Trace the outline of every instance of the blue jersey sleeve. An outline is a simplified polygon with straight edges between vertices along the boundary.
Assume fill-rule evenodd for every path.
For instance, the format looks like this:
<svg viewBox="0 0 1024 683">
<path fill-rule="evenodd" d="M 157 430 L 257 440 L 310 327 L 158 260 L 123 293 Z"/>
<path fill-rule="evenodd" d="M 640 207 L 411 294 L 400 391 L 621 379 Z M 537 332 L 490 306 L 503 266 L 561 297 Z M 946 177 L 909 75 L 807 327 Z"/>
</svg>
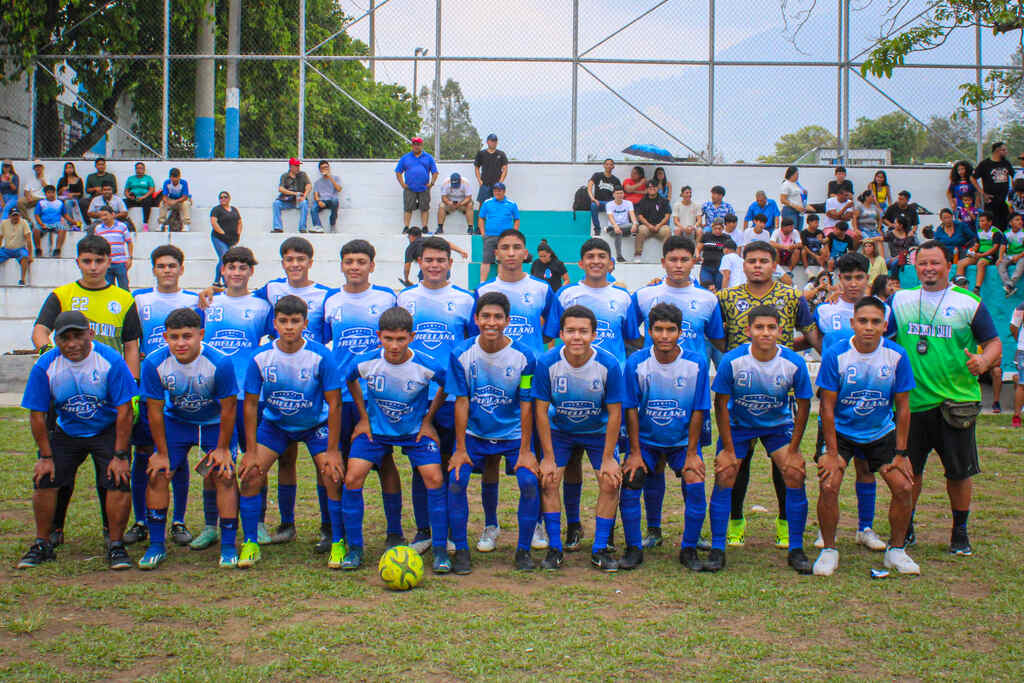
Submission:
<svg viewBox="0 0 1024 683">
<path fill-rule="evenodd" d="M 360 379 L 360 376 L 358 364 L 358 357 L 349 353 L 349 357 L 342 367 L 346 384 Z"/>
<path fill-rule="evenodd" d="M 246 394 L 254 394 L 259 395 L 262 389 L 263 381 L 259 366 L 253 358 L 249 363 L 246 373 L 244 384 L 244 390 Z"/>
<path fill-rule="evenodd" d="M 440 390 L 445 391 L 445 387 L 447 375 L 446 369 L 439 363 L 435 362 L 430 365 L 434 371 L 432 381 L 437 385 Z"/>
<path fill-rule="evenodd" d="M 549 368 L 545 362 L 538 360 L 535 366 L 531 392 L 532 399 L 548 402 L 551 402 Z"/>
<path fill-rule="evenodd" d="M 623 320 L 623 327 L 622 332 L 623 336 L 623 340 L 631 340 L 640 339 L 642 336 L 639 330 L 639 327 L 642 320 L 642 315 L 635 301 L 631 298 L 627 313 Z"/>
<path fill-rule="evenodd" d="M 732 394 L 733 382 L 733 374 L 731 360 L 731 355 L 722 359 L 719 364 L 716 375 L 711 386 L 712 391 L 719 394 Z"/>
<path fill-rule="evenodd" d="M 807 367 L 803 360 L 797 356 L 797 370 L 794 376 L 794 394 L 796 399 L 811 399 L 813 396 L 813 389 Z"/>
<path fill-rule="evenodd" d="M 822 359 L 816 380 L 817 386 L 827 391 L 838 392 L 840 387 L 838 373 L 838 357 L 834 349 L 841 345 L 833 345 L 835 346 L 826 351 Z"/>
<path fill-rule="evenodd" d="M 909 358 L 905 352 L 902 352 L 896 368 L 896 374 L 894 386 L 894 391 L 897 393 L 907 392 L 913 390 L 916 384 Z"/>
<path fill-rule="evenodd" d="M 991 316 L 987 308 L 983 302 L 980 302 L 971 323 L 971 329 L 974 336 L 979 342 L 986 342 L 999 336 Z"/>
<path fill-rule="evenodd" d="M 21 403 L 22 407 L 31 411 L 46 412 L 51 408 L 52 396 L 49 380 L 42 362 L 37 362 L 31 369 Z"/>
<path fill-rule="evenodd" d="M 225 356 L 222 361 L 217 365 L 215 373 L 214 386 L 215 398 L 219 400 L 232 396 L 236 396 L 238 392 L 238 388 L 237 381 L 233 367 L 229 359 Z"/>
<path fill-rule="evenodd" d="M 545 324 L 544 329 L 540 331 L 543 335 L 547 335 L 547 327 L 546 323 L 551 319 L 555 300 L 554 292 L 548 287 L 545 294 L 545 300 L 541 316 Z"/>
<path fill-rule="evenodd" d="M 560 321 L 563 311 L 562 305 L 557 295 L 555 293 L 552 298 L 549 314 L 545 319 L 545 323 L 543 332 L 544 336 L 553 339 L 559 338 L 560 326 Z"/>
<path fill-rule="evenodd" d="M 111 405 L 117 407 L 131 402 L 137 394 L 138 388 L 128 366 L 122 358 L 118 358 L 112 364 L 108 377 L 108 396 Z"/>
<path fill-rule="evenodd" d="M 607 371 L 607 375 L 605 391 L 606 395 L 606 404 L 623 403 L 625 396 L 625 390 L 623 376 L 622 372 L 617 362 L 613 360 L 606 364 Z"/>
<path fill-rule="evenodd" d="M 465 375 L 465 371 L 463 366 L 456 354 L 463 348 L 460 346 L 458 350 L 450 355 L 449 366 L 446 376 L 444 390 L 447 394 L 458 397 L 462 397 L 469 396 L 469 390 Z"/>
<path fill-rule="evenodd" d="M 522 372 L 519 387 L 518 396 L 520 402 L 527 402 L 532 399 L 533 391 L 533 383 L 536 366 L 536 362 L 534 358 L 531 354 L 527 353 L 527 362 Z"/>
<path fill-rule="evenodd" d="M 639 357 L 638 354 L 633 354 L 627 361 L 623 375 L 624 394 L 623 409 L 635 409 L 639 407 L 641 399 L 641 394 L 639 384 L 637 377 L 637 363 L 634 359 Z"/>
<path fill-rule="evenodd" d="M 325 392 L 339 390 L 346 384 L 341 368 L 334 362 L 329 353 L 321 353 L 321 378 L 322 390 Z"/>
<path fill-rule="evenodd" d="M 157 368 L 148 357 L 142 361 L 141 372 L 141 397 L 148 399 L 150 398 L 163 401 L 165 397 L 164 387 L 162 385 Z"/>
<path fill-rule="evenodd" d="M 720 303 L 716 301 L 709 318 L 705 325 L 705 334 L 708 339 L 716 340 L 725 338 L 724 325 Z"/>
<path fill-rule="evenodd" d="M 702 357 L 700 362 L 697 380 L 697 386 L 694 395 L 692 411 L 711 411 L 711 402 L 709 372 L 709 365 L 706 359 Z"/>
<path fill-rule="evenodd" d="M 265 285 L 256 290 L 252 292 L 253 296 L 254 296 L 268 302 L 269 304 L 268 291 L 268 284 Z M 267 316 L 272 318 L 272 309 L 271 313 Z"/>
</svg>

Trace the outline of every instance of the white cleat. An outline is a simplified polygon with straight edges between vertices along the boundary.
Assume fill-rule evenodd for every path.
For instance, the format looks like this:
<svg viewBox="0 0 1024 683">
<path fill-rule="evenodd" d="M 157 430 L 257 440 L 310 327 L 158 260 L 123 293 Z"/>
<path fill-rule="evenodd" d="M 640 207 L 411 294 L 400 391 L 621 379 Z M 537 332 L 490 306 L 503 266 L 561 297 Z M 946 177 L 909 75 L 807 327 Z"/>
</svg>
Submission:
<svg viewBox="0 0 1024 683">
<path fill-rule="evenodd" d="M 918 564 L 911 559 L 904 548 L 896 548 L 890 547 L 886 549 L 884 557 L 884 566 L 889 569 L 893 569 L 902 574 L 920 575 L 920 568 Z"/>
<path fill-rule="evenodd" d="M 479 552 L 490 552 L 494 550 L 496 545 L 496 542 L 500 534 L 500 527 L 496 526 L 486 526 L 481 535 L 476 547 Z"/>
<path fill-rule="evenodd" d="M 837 568 L 839 563 L 839 554 L 837 550 L 833 548 L 824 548 L 821 552 L 818 558 L 813 565 L 813 574 L 817 576 L 831 576 Z"/>
<path fill-rule="evenodd" d="M 819 530 L 817 537 L 814 543 L 814 547 L 821 549 L 825 547 L 823 537 L 821 531 Z"/>
<path fill-rule="evenodd" d="M 536 525 L 531 543 L 531 547 L 534 549 L 547 549 L 549 546 L 549 539 L 543 522 L 541 522 Z"/>
<path fill-rule="evenodd" d="M 856 539 L 857 543 L 864 546 L 873 551 L 884 551 L 886 548 L 886 544 L 877 534 L 873 529 L 869 528 L 857 532 Z"/>
</svg>

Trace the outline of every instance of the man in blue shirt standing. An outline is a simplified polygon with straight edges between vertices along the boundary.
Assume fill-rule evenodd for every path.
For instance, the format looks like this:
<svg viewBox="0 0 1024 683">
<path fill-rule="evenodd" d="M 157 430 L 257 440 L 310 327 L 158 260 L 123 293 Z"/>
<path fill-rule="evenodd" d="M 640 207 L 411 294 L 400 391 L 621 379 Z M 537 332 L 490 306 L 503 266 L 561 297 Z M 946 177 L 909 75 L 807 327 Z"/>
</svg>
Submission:
<svg viewBox="0 0 1024 683">
<path fill-rule="evenodd" d="M 519 230 L 520 217 L 517 204 L 506 198 L 504 182 L 497 182 L 492 187 L 493 196 L 482 203 L 479 211 L 478 220 L 479 233 L 483 236 L 483 253 L 479 279 L 481 283 L 486 282 L 492 265 L 495 261 L 495 252 L 500 234 L 509 229 Z"/>
<path fill-rule="evenodd" d="M 396 179 L 403 190 L 403 205 L 404 209 L 403 234 L 408 232 L 413 211 L 419 209 L 421 216 L 421 223 L 425 232 L 427 231 L 430 200 L 430 191 L 436 181 L 439 174 L 434 158 L 423 150 L 423 138 L 414 136 L 411 141 L 411 150 L 400 158 L 395 168 Z"/>
</svg>

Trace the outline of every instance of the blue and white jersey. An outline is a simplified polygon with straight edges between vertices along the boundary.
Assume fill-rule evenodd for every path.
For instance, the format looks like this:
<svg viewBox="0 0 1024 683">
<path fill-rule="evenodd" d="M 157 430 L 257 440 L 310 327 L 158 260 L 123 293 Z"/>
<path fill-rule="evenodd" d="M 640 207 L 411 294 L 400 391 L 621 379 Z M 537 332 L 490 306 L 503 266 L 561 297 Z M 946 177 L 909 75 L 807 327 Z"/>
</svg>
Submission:
<svg viewBox="0 0 1024 683">
<path fill-rule="evenodd" d="M 191 363 L 183 364 L 165 347 L 146 357 L 141 366 L 141 398 L 164 401 L 164 415 L 177 422 L 194 425 L 206 425 L 219 424 L 221 415 L 220 399 L 237 396 L 238 390 L 234 369 L 228 356 L 203 342 L 200 353 Z"/>
<path fill-rule="evenodd" d="M 852 320 L 855 304 L 840 299 L 833 303 L 822 303 L 814 310 L 815 322 L 822 336 L 822 353 L 835 344 L 848 341 L 853 335 Z M 886 303 L 884 317 L 887 322 L 887 336 L 895 335 L 895 325 L 890 306 Z"/>
<path fill-rule="evenodd" d="M 127 365 L 119 353 L 110 347 L 100 343 L 93 343 L 92 350 L 83 360 L 76 363 L 69 360 L 55 348 L 42 355 L 31 369 L 21 405 L 30 411 L 47 412 L 53 405 L 57 416 L 57 425 L 68 435 L 74 437 L 90 437 L 102 432 L 116 423 L 117 407 L 131 402 L 136 393 L 136 385 Z"/>
<path fill-rule="evenodd" d="M 818 388 L 838 393 L 834 419 L 837 432 L 856 443 L 868 443 L 883 437 L 895 428 L 893 417 L 895 394 L 914 390 L 915 382 L 909 358 L 903 347 L 884 338 L 873 352 L 867 354 L 859 353 L 851 341 L 831 346 L 824 353 L 816 381 Z"/>
<path fill-rule="evenodd" d="M 659 303 L 671 303 L 680 309 L 683 318 L 679 346 L 702 356 L 705 352 L 705 336 L 709 339 L 721 339 L 725 337 L 720 306 L 716 295 L 710 291 L 692 285 L 682 288 L 672 287 L 665 283 L 655 285 L 648 285 L 636 291 L 632 297 L 639 321 L 645 327 L 645 347 L 651 347 L 652 341 L 648 320 L 651 309 Z"/>
<path fill-rule="evenodd" d="M 633 354 L 628 359 L 624 373 L 625 395 L 624 408 L 638 410 L 640 440 L 643 445 L 664 448 L 684 447 L 688 444 L 690 419 L 694 411 L 710 411 L 711 405 L 708 362 L 705 356 L 684 349 L 674 361 L 664 365 L 656 357 L 649 346 Z"/>
<path fill-rule="evenodd" d="M 272 307 L 267 301 L 250 294 L 233 298 L 223 293 L 214 296 L 206 312 L 204 343 L 216 349 L 228 357 L 234 369 L 239 398 L 244 398 L 244 383 L 249 364 L 264 336 L 272 335 Z"/>
<path fill-rule="evenodd" d="M 467 433 L 480 439 L 503 440 L 520 439 L 522 435 L 520 402 L 530 402 L 535 361 L 533 354 L 526 346 L 514 341 L 495 353 L 487 353 L 478 342 L 477 336 L 457 346 L 451 355 L 445 390 L 451 396 L 469 398 Z"/>
<path fill-rule="evenodd" d="M 554 299 L 554 293 L 546 281 L 528 276 L 516 282 L 508 282 L 498 279 L 480 285 L 477 290 L 477 298 L 488 292 L 500 292 L 508 298 L 510 305 L 510 314 L 509 323 L 505 331 L 505 335 L 527 348 L 536 356 L 546 351 L 543 336 L 544 329 L 542 323 L 550 317 Z"/>
<path fill-rule="evenodd" d="M 319 343 L 324 343 L 324 304 L 325 300 L 332 290 L 327 286 L 317 283 L 313 283 L 305 287 L 295 288 L 288 284 L 287 278 L 278 278 L 270 281 L 261 288 L 253 292 L 254 296 L 266 300 L 273 307 L 279 299 L 286 295 L 295 295 L 302 299 L 307 305 L 308 309 L 306 330 L 302 333 L 305 339 Z M 277 337 L 276 332 L 272 330 L 271 337 Z"/>
<path fill-rule="evenodd" d="M 623 403 L 625 393 L 620 365 L 610 353 L 594 347 L 592 357 L 579 368 L 574 367 L 564 358 L 564 347 L 557 347 L 546 352 L 537 359 L 532 391 L 533 399 L 550 403 L 548 413 L 552 429 L 571 434 L 589 434 L 604 433 L 608 419 L 607 404 Z"/>
<path fill-rule="evenodd" d="M 407 309 L 413 317 L 416 336 L 410 346 L 415 351 L 419 351 L 433 358 L 439 366 L 446 366 L 451 352 L 454 346 L 479 332 L 473 319 L 475 300 L 470 292 L 450 284 L 438 289 L 430 289 L 420 284 L 404 290 L 398 294 L 398 305 Z M 431 385 L 430 398 L 436 395 L 437 387 Z M 450 395 L 447 400 L 454 401 Z"/>
<path fill-rule="evenodd" d="M 379 339 L 377 335 L 380 317 L 383 312 L 395 306 L 397 298 L 391 289 L 374 285 L 362 292 L 353 294 L 342 289 L 333 291 L 326 299 L 324 305 L 325 320 L 324 329 L 324 343 L 333 342 L 334 357 L 339 364 L 348 362 L 344 354 L 360 355 L 379 348 Z M 351 395 L 346 384 L 342 390 L 342 401 L 351 401 Z"/>
<path fill-rule="evenodd" d="M 545 324 L 545 336 L 558 339 L 561 316 L 566 309 L 574 305 L 581 305 L 591 309 L 597 320 L 597 335 L 593 345 L 611 354 L 622 368 L 626 360 L 626 340 L 640 339 L 641 335 L 639 331 L 639 315 L 628 292 L 622 288 L 611 285 L 598 288 L 592 288 L 582 282 L 563 286 L 556 294 L 554 304 Z"/>
<path fill-rule="evenodd" d="M 332 361 L 330 351 L 321 344 L 307 340 L 297 352 L 289 353 L 280 350 L 276 340 L 257 350 L 249 364 L 244 385 L 245 394 L 261 394 L 265 405 L 261 418 L 287 432 L 296 433 L 309 430 L 324 422 L 328 415 L 328 407 L 324 398 L 324 392 L 339 390 L 342 384 L 342 374 L 336 363 Z"/>
<path fill-rule="evenodd" d="M 140 341 L 140 351 L 143 358 L 160 349 L 166 347 L 166 342 L 163 336 L 166 317 L 173 311 L 179 308 L 193 308 L 203 317 L 204 313 L 199 307 L 199 296 L 191 291 L 182 290 L 172 293 L 162 293 L 152 288 L 134 290 L 133 295 L 142 326 L 142 337 Z"/>
<path fill-rule="evenodd" d="M 770 361 L 762 362 L 752 356 L 748 342 L 728 352 L 722 357 L 711 389 L 716 393 L 729 395 L 730 425 L 752 430 L 761 430 L 792 427 L 793 421 L 788 397 L 791 390 L 797 399 L 810 399 L 814 393 L 804 359 L 799 354 L 780 345 L 776 354 Z"/>
<path fill-rule="evenodd" d="M 443 388 L 445 381 L 445 371 L 432 357 L 412 350 L 411 357 L 401 364 L 392 364 L 385 359 L 382 351 L 377 350 L 351 358 L 345 372 L 347 381 L 362 380 L 365 386 L 364 399 L 373 435 L 386 438 L 414 437 L 419 431 L 430 404 L 431 386 Z"/>
</svg>

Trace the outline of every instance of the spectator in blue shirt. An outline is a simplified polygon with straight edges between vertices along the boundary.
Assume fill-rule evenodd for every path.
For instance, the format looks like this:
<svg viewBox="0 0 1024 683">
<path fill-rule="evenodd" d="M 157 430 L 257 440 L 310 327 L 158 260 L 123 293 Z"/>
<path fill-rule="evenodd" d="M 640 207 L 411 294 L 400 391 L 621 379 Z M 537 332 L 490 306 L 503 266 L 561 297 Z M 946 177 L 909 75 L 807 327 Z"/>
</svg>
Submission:
<svg viewBox="0 0 1024 683">
<path fill-rule="evenodd" d="M 430 199 L 430 190 L 436 181 L 439 174 L 435 161 L 431 155 L 423 151 L 423 138 L 414 136 L 411 141 L 411 150 L 400 158 L 395 168 L 396 179 L 403 189 L 403 203 L 404 209 L 403 234 L 408 232 L 413 211 L 419 209 L 421 216 L 421 225 L 427 230 Z"/>
<path fill-rule="evenodd" d="M 492 186 L 492 197 L 482 203 L 478 216 L 478 229 L 483 238 L 483 254 L 480 272 L 480 283 L 486 282 L 489 275 L 491 264 L 495 263 L 495 253 L 499 235 L 504 231 L 510 229 L 519 230 L 520 215 L 517 204 L 506 198 L 504 183 L 498 182 Z"/>
<path fill-rule="evenodd" d="M 764 190 L 758 190 L 755 195 L 755 201 L 749 206 L 744 219 L 743 229 L 746 230 L 756 215 L 763 214 L 767 219 L 766 224 L 767 228 L 771 233 L 780 227 L 779 219 L 781 214 L 777 204 L 774 200 L 768 198 Z"/>
<path fill-rule="evenodd" d="M 702 207 L 703 225 L 705 231 L 710 231 L 710 228 L 715 218 L 724 218 L 729 214 L 735 215 L 732 205 L 723 201 L 726 191 L 724 187 L 720 185 L 715 185 L 710 190 L 711 196 L 711 200 L 704 203 Z"/>
<path fill-rule="evenodd" d="M 163 183 L 158 221 L 161 225 L 166 225 L 168 212 L 172 210 L 178 211 L 181 219 L 183 231 L 189 231 L 190 220 L 191 198 L 187 181 L 181 178 L 181 171 L 177 168 L 171 168 L 169 178 Z"/>
</svg>

